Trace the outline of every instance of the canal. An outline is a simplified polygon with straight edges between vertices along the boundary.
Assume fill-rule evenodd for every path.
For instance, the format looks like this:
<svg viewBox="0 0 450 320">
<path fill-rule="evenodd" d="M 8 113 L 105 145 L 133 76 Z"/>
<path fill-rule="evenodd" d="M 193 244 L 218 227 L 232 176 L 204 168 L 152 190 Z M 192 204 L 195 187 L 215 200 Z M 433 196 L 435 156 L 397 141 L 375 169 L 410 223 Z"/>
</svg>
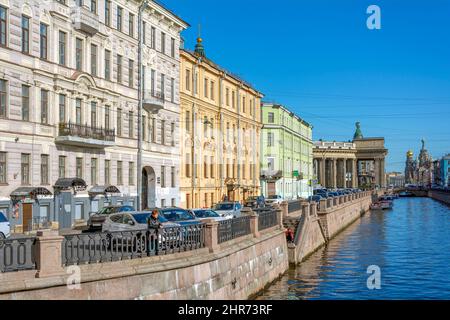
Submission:
<svg viewBox="0 0 450 320">
<path fill-rule="evenodd" d="M 333 239 L 327 246 L 320 249 L 310 256 L 308 260 L 296 267 L 291 267 L 285 275 L 257 297 L 257 299 L 278 299 L 285 300 L 308 299 L 450 299 L 450 207 L 429 198 L 401 198 L 394 201 L 394 210 L 379 212 L 375 211 L 367 214 Z M 379 266 L 381 278 L 381 288 L 370 290 L 367 286 L 368 275 L 367 268 L 373 265 Z"/>
</svg>

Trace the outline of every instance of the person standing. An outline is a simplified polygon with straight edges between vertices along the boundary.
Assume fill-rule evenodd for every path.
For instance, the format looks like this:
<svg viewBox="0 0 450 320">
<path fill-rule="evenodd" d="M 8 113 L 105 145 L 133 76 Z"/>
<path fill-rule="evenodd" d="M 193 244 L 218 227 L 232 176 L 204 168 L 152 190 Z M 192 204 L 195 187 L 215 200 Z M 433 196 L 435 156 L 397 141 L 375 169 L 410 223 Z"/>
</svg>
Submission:
<svg viewBox="0 0 450 320">
<path fill-rule="evenodd" d="M 162 227 L 162 223 L 159 220 L 159 213 L 157 209 L 154 209 L 151 214 L 147 220 L 148 232 L 148 246 L 147 250 L 149 255 L 151 254 L 152 250 L 153 249 L 156 255 L 158 255 L 159 247 L 159 232 Z"/>
</svg>

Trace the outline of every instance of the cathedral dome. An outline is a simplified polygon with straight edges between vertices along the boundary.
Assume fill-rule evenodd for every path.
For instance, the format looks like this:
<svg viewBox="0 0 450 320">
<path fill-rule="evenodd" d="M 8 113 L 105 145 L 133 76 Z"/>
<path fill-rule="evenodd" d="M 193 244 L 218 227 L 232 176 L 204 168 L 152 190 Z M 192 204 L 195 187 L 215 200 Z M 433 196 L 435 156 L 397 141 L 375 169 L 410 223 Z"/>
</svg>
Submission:
<svg viewBox="0 0 450 320">
<path fill-rule="evenodd" d="M 413 152 L 410 150 L 406 153 L 407 157 L 413 157 Z"/>
</svg>

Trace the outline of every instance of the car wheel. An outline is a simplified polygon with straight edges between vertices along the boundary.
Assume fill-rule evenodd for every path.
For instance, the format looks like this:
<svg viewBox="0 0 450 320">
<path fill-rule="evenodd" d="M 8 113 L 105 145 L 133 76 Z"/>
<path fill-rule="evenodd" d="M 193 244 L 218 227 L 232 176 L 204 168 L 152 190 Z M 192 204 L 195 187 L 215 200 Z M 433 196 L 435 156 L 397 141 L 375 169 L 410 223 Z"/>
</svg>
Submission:
<svg viewBox="0 0 450 320">
<path fill-rule="evenodd" d="M 6 237 L 1 231 L 0 234 L 0 240 L 6 239 Z"/>
</svg>

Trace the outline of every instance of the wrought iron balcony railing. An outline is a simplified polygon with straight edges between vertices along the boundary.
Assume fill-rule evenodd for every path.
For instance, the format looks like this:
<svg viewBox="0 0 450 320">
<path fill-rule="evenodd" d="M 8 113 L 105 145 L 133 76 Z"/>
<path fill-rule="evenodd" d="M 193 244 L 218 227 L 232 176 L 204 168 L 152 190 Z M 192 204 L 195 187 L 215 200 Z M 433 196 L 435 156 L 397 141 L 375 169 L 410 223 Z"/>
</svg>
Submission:
<svg viewBox="0 0 450 320">
<path fill-rule="evenodd" d="M 109 129 L 87 126 L 89 125 L 81 125 L 68 122 L 69 123 L 59 123 L 59 136 L 78 136 L 76 137 L 91 139 L 107 141 L 115 141 L 115 129 Z"/>
</svg>

